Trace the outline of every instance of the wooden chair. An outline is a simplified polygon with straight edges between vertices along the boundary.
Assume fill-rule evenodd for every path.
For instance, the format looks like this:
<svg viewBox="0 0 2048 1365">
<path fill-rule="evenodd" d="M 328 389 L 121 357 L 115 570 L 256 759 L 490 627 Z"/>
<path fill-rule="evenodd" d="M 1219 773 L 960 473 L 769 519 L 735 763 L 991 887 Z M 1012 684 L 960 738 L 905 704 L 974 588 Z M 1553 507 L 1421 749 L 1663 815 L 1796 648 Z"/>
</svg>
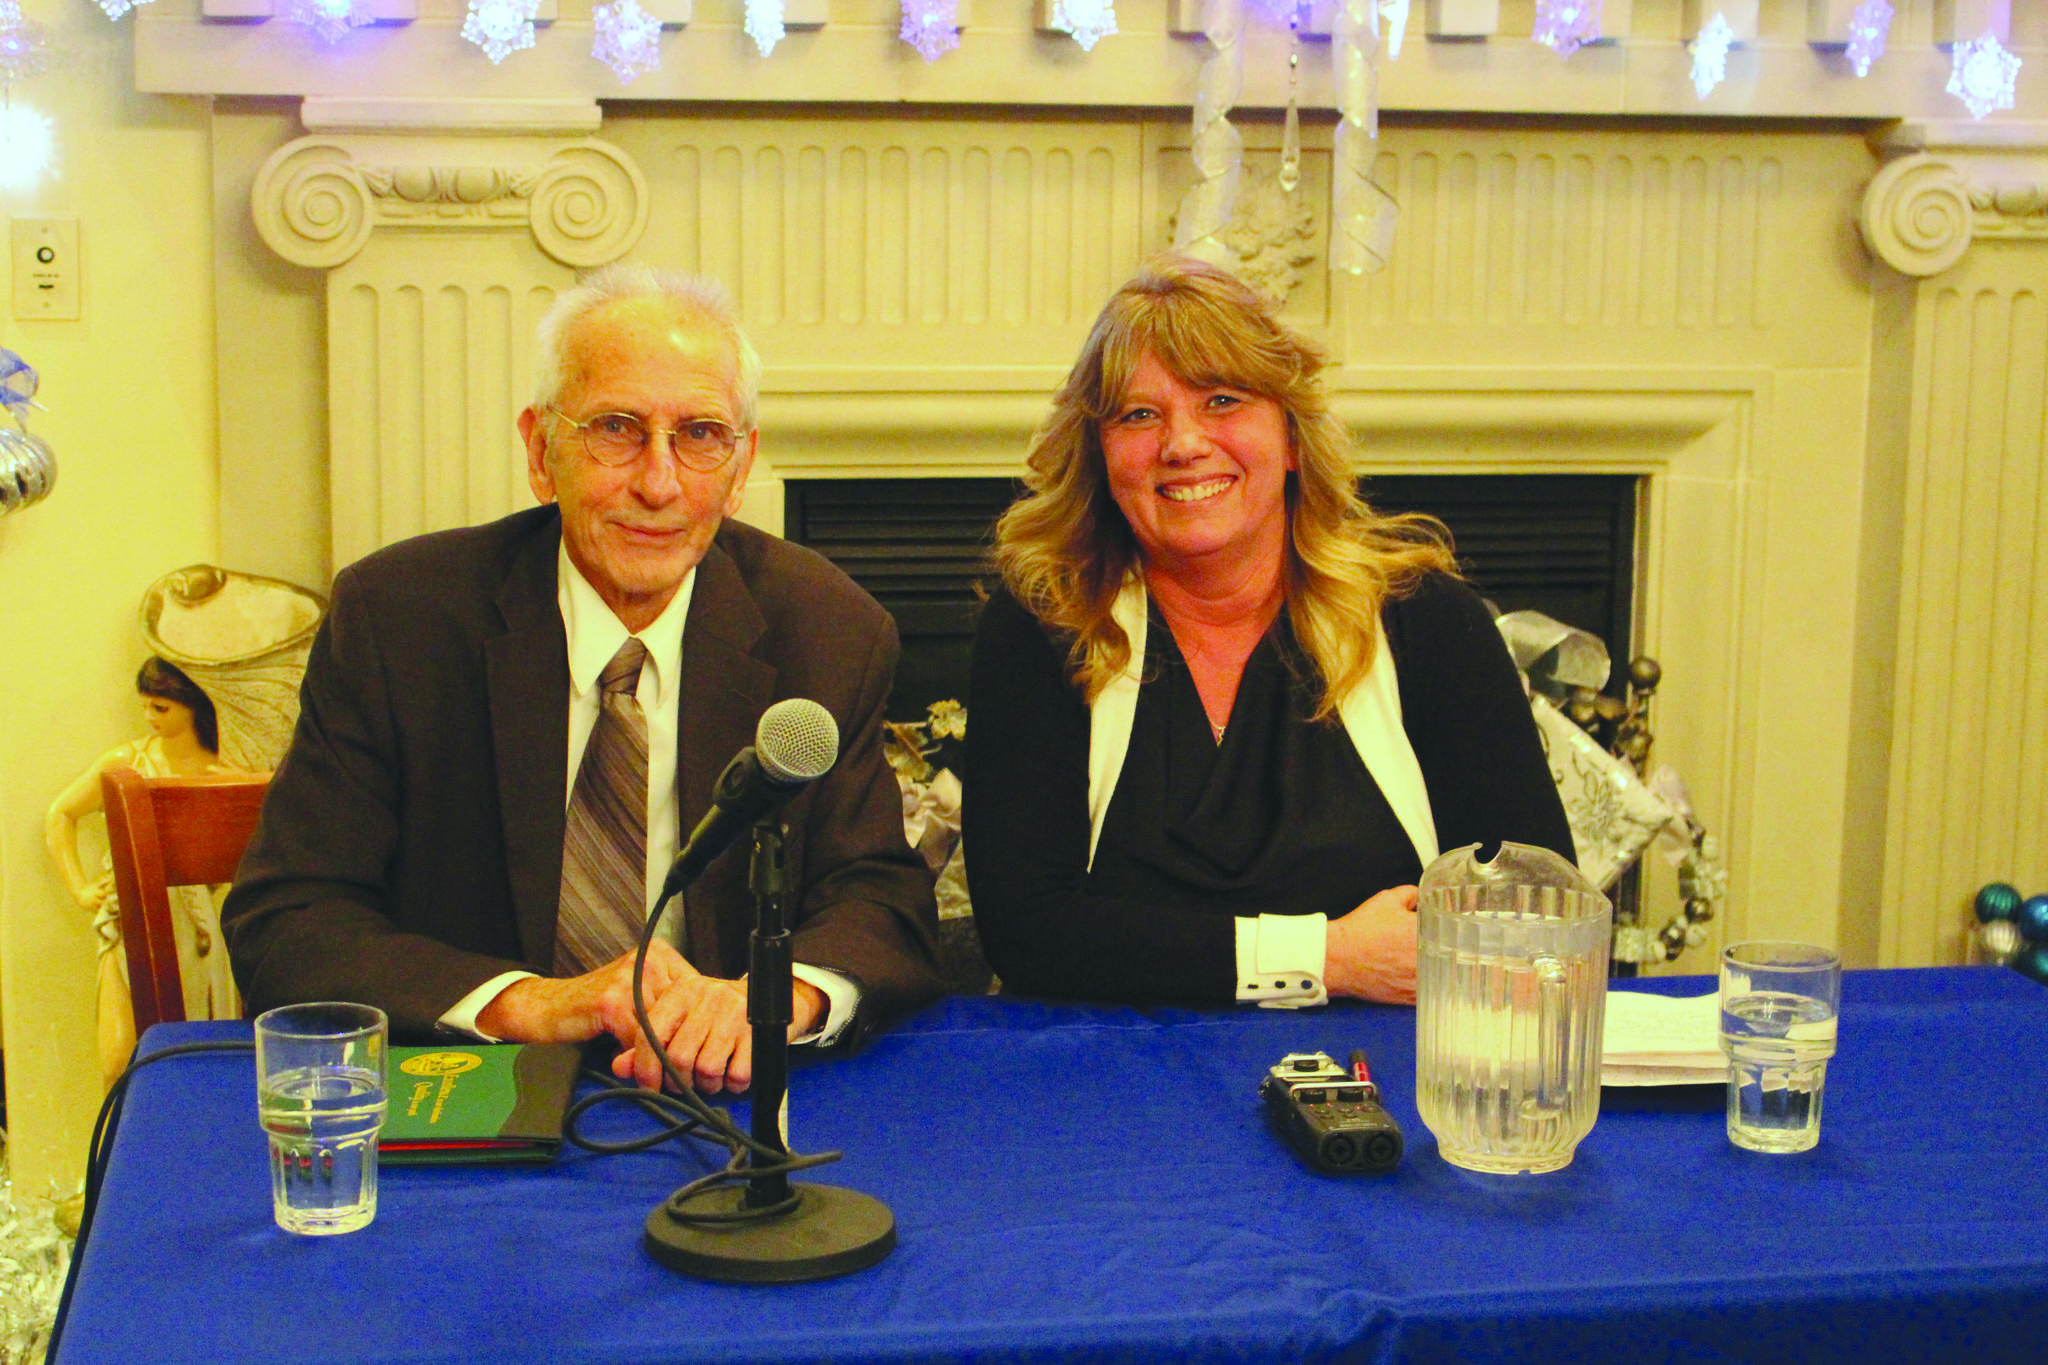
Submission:
<svg viewBox="0 0 2048 1365">
<path fill-rule="evenodd" d="M 117 767 L 102 773 L 102 794 L 131 989 L 137 1036 L 155 1023 L 184 1021 L 186 1015 L 168 888 L 230 882 L 256 826 L 269 777 L 146 778 L 128 767 Z"/>
</svg>

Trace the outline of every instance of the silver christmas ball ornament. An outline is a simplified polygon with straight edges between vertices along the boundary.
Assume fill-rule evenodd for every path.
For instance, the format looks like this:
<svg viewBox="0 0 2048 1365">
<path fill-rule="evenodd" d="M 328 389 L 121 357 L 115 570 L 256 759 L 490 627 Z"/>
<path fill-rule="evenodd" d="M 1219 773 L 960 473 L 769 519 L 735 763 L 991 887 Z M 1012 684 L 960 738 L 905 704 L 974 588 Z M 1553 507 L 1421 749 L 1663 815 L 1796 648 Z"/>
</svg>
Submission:
<svg viewBox="0 0 2048 1365">
<path fill-rule="evenodd" d="M 2009 920 L 1992 920 L 1978 924 L 1975 935 L 1979 950 L 1986 961 L 1995 965 L 2007 965 L 2021 948 L 2022 938 L 2018 926 Z"/>
</svg>

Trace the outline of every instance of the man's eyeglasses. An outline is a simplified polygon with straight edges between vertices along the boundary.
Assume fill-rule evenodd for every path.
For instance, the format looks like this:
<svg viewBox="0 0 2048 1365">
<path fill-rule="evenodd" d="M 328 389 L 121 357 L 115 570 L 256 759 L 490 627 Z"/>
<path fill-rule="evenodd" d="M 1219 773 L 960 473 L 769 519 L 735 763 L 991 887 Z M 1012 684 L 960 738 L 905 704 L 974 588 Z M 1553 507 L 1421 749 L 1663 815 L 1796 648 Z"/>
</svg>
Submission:
<svg viewBox="0 0 2048 1365">
<path fill-rule="evenodd" d="M 677 460 L 693 471 L 709 473 L 733 458 L 740 435 L 733 427 L 713 419 L 693 419 L 673 429 L 653 427 L 633 413 L 607 412 L 579 421 L 550 405 L 548 411 L 579 432 L 585 455 L 602 466 L 618 469 L 639 460 L 655 436 L 669 437 Z"/>
</svg>

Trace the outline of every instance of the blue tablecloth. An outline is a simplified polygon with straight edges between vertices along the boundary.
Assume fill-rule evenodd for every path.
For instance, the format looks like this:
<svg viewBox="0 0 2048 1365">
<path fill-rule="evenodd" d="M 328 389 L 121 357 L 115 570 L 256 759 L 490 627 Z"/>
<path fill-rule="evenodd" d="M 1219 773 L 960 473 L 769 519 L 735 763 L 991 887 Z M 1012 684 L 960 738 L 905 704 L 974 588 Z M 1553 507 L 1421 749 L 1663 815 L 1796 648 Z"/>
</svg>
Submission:
<svg viewBox="0 0 2048 1365">
<path fill-rule="evenodd" d="M 1777 1158 L 1730 1148 L 1719 1112 L 1607 1112 L 1562 1173 L 1488 1178 L 1447 1166 L 1413 1108 L 1413 1012 L 1346 1004 L 1319 1011 L 1146 1012 L 958 999 L 941 1003 L 852 1059 L 798 1068 L 792 1084 L 791 1142 L 801 1151 L 843 1147 L 846 1159 L 811 1176 L 879 1196 L 896 1214 L 901 1245 L 882 1264 L 839 1281 L 792 1287 L 728 1287 L 685 1280 L 654 1263 L 639 1245 L 645 1215 L 705 1163 L 667 1151 L 608 1158 L 574 1151 L 542 1170 L 386 1169 L 376 1223 L 350 1237 L 295 1239 L 272 1225 L 249 1056 L 173 1058 L 137 1074 L 59 1362 L 526 1362 L 1349 1361 L 1880 1362 L 2048 1360 L 2048 991 L 2002 968 L 1848 973 L 1820 1148 Z M 1368 1047 L 1409 1150 L 1391 1177 L 1330 1179 L 1310 1174 L 1264 1129 L 1255 1084 L 1284 1051 Z M 144 1047 L 247 1034 L 246 1024 L 153 1029 Z M 1679 978 L 1644 987 L 1697 993 L 1712 983 Z"/>
</svg>

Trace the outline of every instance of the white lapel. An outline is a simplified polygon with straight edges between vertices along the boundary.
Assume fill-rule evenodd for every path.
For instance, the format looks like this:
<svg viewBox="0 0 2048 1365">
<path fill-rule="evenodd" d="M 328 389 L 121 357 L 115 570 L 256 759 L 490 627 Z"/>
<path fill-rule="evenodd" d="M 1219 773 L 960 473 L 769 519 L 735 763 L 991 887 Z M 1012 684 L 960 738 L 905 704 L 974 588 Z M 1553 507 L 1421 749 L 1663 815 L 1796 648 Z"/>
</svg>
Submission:
<svg viewBox="0 0 2048 1365">
<path fill-rule="evenodd" d="M 1403 725 L 1396 667 L 1381 621 L 1371 623 L 1375 634 L 1374 661 L 1365 680 L 1340 702 L 1339 714 L 1362 760 L 1416 849 L 1422 867 L 1428 868 L 1439 852 L 1429 796 L 1417 758 Z"/>
<path fill-rule="evenodd" d="M 1088 863 L 1091 870 L 1097 843 L 1126 756 L 1137 703 L 1148 630 L 1147 596 L 1141 579 L 1133 573 L 1126 580 L 1112 606 L 1112 619 L 1123 629 L 1131 648 L 1125 669 L 1110 681 L 1091 703 L 1090 747 L 1088 764 L 1090 832 Z"/>
</svg>

